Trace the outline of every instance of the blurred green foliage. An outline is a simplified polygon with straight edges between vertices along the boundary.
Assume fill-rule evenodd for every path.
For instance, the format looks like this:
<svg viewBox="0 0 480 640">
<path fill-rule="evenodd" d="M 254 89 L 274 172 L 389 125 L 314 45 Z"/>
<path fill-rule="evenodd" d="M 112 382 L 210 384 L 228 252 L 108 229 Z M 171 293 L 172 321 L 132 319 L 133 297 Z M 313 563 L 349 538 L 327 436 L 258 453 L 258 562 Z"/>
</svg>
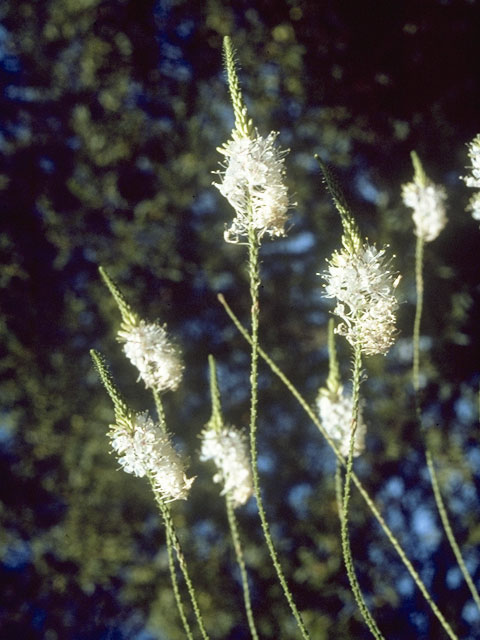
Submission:
<svg viewBox="0 0 480 640">
<path fill-rule="evenodd" d="M 207 354 L 216 355 L 227 418 L 241 427 L 248 420 L 248 350 L 219 307 L 215 294 L 221 290 L 246 322 L 249 308 L 244 248 L 223 244 L 223 228 L 232 212 L 210 183 L 220 158 L 214 149 L 227 139 L 233 122 L 221 61 L 222 36 L 232 33 L 238 53 L 242 85 L 249 110 L 261 133 L 279 129 L 281 146 L 292 149 L 286 161 L 294 206 L 289 237 L 262 248 L 261 343 L 312 402 L 327 373 L 326 328 L 329 307 L 321 298 L 320 270 L 340 239 L 341 225 L 321 183 L 314 153 L 336 166 L 363 233 L 372 241 L 391 243 L 402 275 L 399 342 L 387 358 L 371 358 L 364 390 L 369 431 L 366 453 L 357 468 L 460 637 L 480 637 L 480 618 L 470 609 L 468 591 L 455 574 L 454 559 L 441 532 L 425 470 L 422 439 L 414 419 L 409 350 L 414 310 L 414 243 L 410 216 L 400 203 L 400 185 L 411 178 L 409 151 L 416 148 L 430 176 L 448 187 L 450 224 L 426 253 L 423 370 L 427 378 L 423 401 L 446 497 L 472 573 L 480 575 L 478 500 L 478 421 L 476 396 L 479 380 L 477 229 L 464 208 L 469 195 L 458 177 L 467 162 L 465 145 L 478 131 L 478 3 L 458 0 L 417 3 L 381 2 L 187 2 L 183 0 L 19 0 L 0 7 L 1 136 L 1 295 L 0 552 L 1 638 L 182 638 L 170 588 L 164 534 L 146 483 L 118 472 L 104 435 L 114 414 L 89 361 L 90 347 L 106 353 L 121 388 L 136 411 L 154 407 L 115 342 L 119 313 L 96 273 L 99 264 L 106 266 L 136 310 L 146 319 L 160 319 L 181 342 L 187 368 L 182 390 L 165 398 L 168 426 L 191 459 L 191 469 L 198 477 L 189 500 L 173 511 L 211 638 L 247 638 L 241 591 L 221 498 L 197 458 L 198 434 L 209 416 Z M 284 568 L 313 638 L 368 637 L 355 609 L 342 566 L 333 480 L 334 459 L 316 431 L 268 371 L 262 367 L 259 448 L 265 499 Z M 440 629 L 356 494 L 352 506 L 352 545 L 361 584 L 388 638 L 440 638 Z M 260 636 L 292 639 L 296 632 L 263 545 L 253 502 L 239 513 Z M 348 379 L 350 358 L 346 344 L 338 344 L 343 376 Z"/>
</svg>

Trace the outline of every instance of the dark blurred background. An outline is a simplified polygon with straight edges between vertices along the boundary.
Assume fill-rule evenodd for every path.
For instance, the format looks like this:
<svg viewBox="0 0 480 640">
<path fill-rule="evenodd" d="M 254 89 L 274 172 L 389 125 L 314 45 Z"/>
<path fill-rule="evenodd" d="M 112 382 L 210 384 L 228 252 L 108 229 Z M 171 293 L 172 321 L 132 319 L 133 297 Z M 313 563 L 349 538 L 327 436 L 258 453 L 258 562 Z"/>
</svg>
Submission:
<svg viewBox="0 0 480 640">
<path fill-rule="evenodd" d="M 154 408 L 115 340 L 120 317 L 97 273 L 98 264 L 106 267 L 143 318 L 165 322 L 182 347 L 187 370 L 180 391 L 165 396 L 168 424 L 198 477 L 187 502 L 172 506 L 211 639 L 248 639 L 239 577 L 228 537 L 224 503 L 207 467 L 198 462 L 198 435 L 209 416 L 207 355 L 217 357 L 226 420 L 247 426 L 249 353 L 215 298 L 221 291 L 246 324 L 249 310 L 245 247 L 224 244 L 223 230 L 233 211 L 211 184 L 221 156 L 214 150 L 228 138 L 233 122 L 220 52 L 223 35 L 231 34 L 237 47 L 241 81 L 249 110 L 260 133 L 279 130 L 279 143 L 290 150 L 286 163 L 293 206 L 289 236 L 262 247 L 261 343 L 312 403 L 327 374 L 326 327 L 331 304 L 323 300 L 320 273 L 340 240 L 341 227 L 313 159 L 315 152 L 334 165 L 364 234 L 373 242 L 390 244 L 401 274 L 398 342 L 387 356 L 367 360 L 368 381 L 362 387 L 369 430 L 366 450 L 355 469 L 378 503 L 440 607 L 462 639 L 480 638 L 480 615 L 459 572 L 437 516 L 424 460 L 424 436 L 431 438 L 443 490 L 468 567 L 478 585 L 480 578 L 478 487 L 480 458 L 477 400 L 479 381 L 479 228 L 464 209 L 471 193 L 459 179 L 468 164 L 466 144 L 479 132 L 480 5 L 475 0 L 377 1 L 277 0 L 252 2 L 209 0 L 21 0 L 1 3 L 0 49 L 1 331 L 0 512 L 0 638 L 173 640 L 184 637 L 171 595 L 163 529 L 146 481 L 119 472 L 105 435 L 114 413 L 91 365 L 89 348 L 105 352 L 119 385 L 135 411 Z M 288 579 L 313 638 L 366 638 L 370 636 L 356 610 L 342 563 L 333 479 L 335 459 L 319 433 L 265 366 L 260 367 L 260 471 L 268 515 Z M 432 613 L 357 493 L 353 494 L 351 539 L 361 586 L 383 632 L 390 639 L 446 637 Z M 415 301 L 413 224 L 400 199 L 400 185 L 412 178 L 409 151 L 418 151 L 428 175 L 449 190 L 448 227 L 425 252 L 425 313 L 422 328 L 423 400 L 426 434 L 415 423 L 411 387 L 411 339 Z M 299 637 L 263 544 L 253 500 L 238 512 L 250 574 L 254 611 L 262 638 L 287 639 Z M 345 341 L 337 342 L 343 375 L 348 380 L 351 357 Z"/>
</svg>

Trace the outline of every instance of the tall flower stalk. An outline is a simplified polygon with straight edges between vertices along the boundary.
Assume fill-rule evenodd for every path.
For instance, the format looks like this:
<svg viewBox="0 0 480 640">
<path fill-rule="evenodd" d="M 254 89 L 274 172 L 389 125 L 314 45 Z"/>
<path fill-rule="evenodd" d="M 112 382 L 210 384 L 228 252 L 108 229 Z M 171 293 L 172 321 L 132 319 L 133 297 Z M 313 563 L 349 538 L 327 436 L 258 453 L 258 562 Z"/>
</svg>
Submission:
<svg viewBox="0 0 480 640">
<path fill-rule="evenodd" d="M 238 507 L 246 503 L 253 494 L 253 487 L 250 460 L 246 439 L 241 431 L 233 427 L 225 425 L 222 414 L 220 395 L 216 374 L 216 367 L 214 359 L 210 354 L 209 359 L 212 415 L 201 435 L 202 447 L 201 445 L 200 459 L 204 461 L 212 460 L 218 470 L 214 477 L 214 481 L 223 484 L 222 495 L 228 496 L 233 507 Z"/>
<path fill-rule="evenodd" d="M 250 467 L 239 432 L 225 426 L 222 413 L 220 395 L 214 358 L 210 354 L 209 359 L 212 415 L 202 435 L 202 446 L 201 459 L 208 459 L 213 458 L 219 471 L 217 475 L 219 481 L 225 481 L 225 497 L 227 514 L 232 541 L 241 577 L 245 608 L 249 627 L 253 640 L 258 640 L 258 635 L 253 614 L 247 573 L 235 511 L 236 507 L 246 502 L 252 493 Z"/>
<path fill-rule="evenodd" d="M 250 379 L 251 392 L 250 405 L 250 448 L 254 489 L 263 532 L 272 562 L 278 578 L 302 636 L 306 640 L 310 637 L 289 588 L 273 543 L 262 499 L 258 470 L 257 432 L 258 410 L 259 291 L 260 285 L 259 251 L 261 239 L 266 235 L 274 237 L 283 235 L 288 207 L 288 197 L 283 177 L 284 173 L 283 164 L 285 154 L 272 145 L 276 134 L 270 134 L 267 139 L 261 137 L 254 130 L 243 101 L 235 65 L 235 54 L 229 37 L 224 37 L 224 54 L 229 86 L 235 117 L 235 125 L 230 142 L 219 149 L 227 158 L 228 162 L 218 188 L 234 208 L 236 215 L 232 225 L 225 235 L 226 241 L 239 242 L 241 237 L 248 246 L 248 265 L 251 305 L 251 333 L 252 341 Z"/>
<path fill-rule="evenodd" d="M 435 184 L 427 177 L 416 152 L 412 152 L 411 157 L 414 170 L 414 180 L 402 186 L 402 197 L 405 205 L 413 210 L 412 218 L 415 226 L 416 248 L 415 272 L 417 297 L 413 336 L 413 384 L 417 396 L 420 387 L 419 370 L 419 350 L 420 326 L 423 309 L 423 269 L 424 243 L 432 241 L 437 238 L 447 222 L 445 207 L 446 193 L 443 187 Z"/>
<path fill-rule="evenodd" d="M 341 395 L 340 375 L 336 353 L 334 335 L 334 322 L 332 318 L 329 322 L 328 342 L 329 350 L 329 375 L 327 381 L 327 389 L 331 395 L 325 396 L 325 390 L 321 390 L 319 401 L 330 399 L 327 411 L 324 402 L 319 407 L 321 415 L 323 407 L 323 424 L 331 437 L 338 440 L 338 431 L 343 436 L 339 442 L 340 449 L 347 459 L 347 470 L 346 477 L 351 479 L 353 468 L 353 459 L 355 455 L 361 453 L 356 436 L 360 425 L 364 427 L 360 412 L 360 401 L 361 352 L 358 344 L 355 351 L 352 401 L 345 403 L 345 397 Z M 342 542 L 342 547 L 347 573 L 354 596 L 363 617 L 372 634 L 379 640 L 384 638 L 368 609 L 365 602 L 355 573 L 348 531 L 348 510 L 351 492 L 351 481 L 345 483 L 343 496 L 342 493 L 341 467 L 337 464 L 336 478 L 335 480 L 337 501 L 339 508 Z M 336 398 L 336 403 L 331 399 Z M 349 424 L 351 428 L 347 431 Z"/>
<path fill-rule="evenodd" d="M 362 370 L 362 354 L 368 355 L 387 352 L 395 337 L 395 313 L 397 302 L 394 294 L 395 278 L 384 255 L 386 250 L 379 251 L 374 247 L 362 242 L 358 228 L 336 180 L 328 167 L 320 162 L 327 187 L 340 214 L 343 228 L 342 249 L 334 253 L 323 276 L 326 282 L 325 297 L 337 299 L 334 313 L 342 320 L 335 331 L 346 337 L 353 349 L 352 400 L 348 454 L 342 501 L 341 531 L 342 551 L 350 585 L 361 614 L 372 635 L 378 640 L 384 639 L 364 600 L 355 571 L 349 536 L 349 508 L 356 436 L 359 423 L 360 389 Z"/>
<path fill-rule="evenodd" d="M 447 196 L 443 188 L 433 184 L 426 175 L 418 155 L 413 151 L 411 155 L 414 171 L 414 178 L 413 182 L 403 186 L 402 193 L 404 203 L 413 209 L 413 218 L 415 225 L 416 244 L 415 261 L 416 287 L 416 306 L 413 333 L 413 358 L 412 379 L 415 397 L 415 404 L 418 423 L 422 426 L 422 413 L 420 395 L 420 329 L 423 310 L 424 286 L 423 274 L 424 256 L 424 243 L 436 239 L 446 223 L 446 216 L 443 202 Z M 427 436 L 425 440 L 427 466 L 429 471 L 435 500 L 442 524 L 458 565 L 477 607 L 480 612 L 480 596 L 468 571 L 459 546 L 455 537 L 441 492 L 438 476 L 434 463 L 432 449 Z M 480 186 L 480 180 L 479 163 L 474 162 L 475 184 L 466 183 L 470 186 Z M 435 199 L 430 196 L 432 190 L 439 194 Z M 416 193 L 416 198 L 412 197 L 412 193 Z M 429 227 L 431 232 L 426 232 Z"/>
<path fill-rule="evenodd" d="M 352 469 L 351 478 L 368 507 L 396 552 L 435 616 L 451 640 L 460 640 L 457 636 L 441 611 L 433 600 L 427 588 L 396 537 L 387 524 L 383 516 L 356 474 Z M 345 468 L 346 464 L 345 459 L 338 447 L 310 405 L 300 392 L 283 372 L 260 346 L 258 350 L 259 355 L 297 401 L 307 415 L 312 421 L 326 440 L 336 456 L 338 464 Z M 219 294 L 218 299 L 235 326 L 248 344 L 252 345 L 252 338 L 223 296 Z M 340 497 L 339 504 L 343 501 Z"/>
</svg>

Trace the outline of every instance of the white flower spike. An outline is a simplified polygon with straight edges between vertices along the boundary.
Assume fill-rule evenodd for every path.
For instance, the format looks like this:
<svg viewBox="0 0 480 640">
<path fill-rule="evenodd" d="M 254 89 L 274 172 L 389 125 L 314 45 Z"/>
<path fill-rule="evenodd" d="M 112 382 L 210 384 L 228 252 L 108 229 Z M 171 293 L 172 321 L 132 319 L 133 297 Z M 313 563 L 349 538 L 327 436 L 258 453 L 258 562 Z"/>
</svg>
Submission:
<svg viewBox="0 0 480 640">
<path fill-rule="evenodd" d="M 202 442 L 200 459 L 204 461 L 213 460 L 218 470 L 217 474 L 213 478 L 215 482 L 222 482 L 224 486 L 222 495 L 229 493 L 233 500 L 235 507 L 245 504 L 253 493 L 253 482 L 246 439 L 240 431 L 231 427 L 224 427 L 218 430 L 208 425 L 202 433 Z"/>
<path fill-rule="evenodd" d="M 430 242 L 436 239 L 445 226 L 447 221 L 445 205 L 445 201 L 447 197 L 446 192 L 443 186 L 435 184 L 429 181 L 424 185 L 415 180 L 402 186 L 402 198 L 405 205 L 413 210 L 413 219 L 415 226 L 415 234 L 426 242 Z"/>
<path fill-rule="evenodd" d="M 336 329 L 336 333 L 344 335 L 354 348 L 359 346 L 364 355 L 385 354 L 393 344 L 396 335 L 395 320 L 395 312 L 398 306 L 394 292 L 399 280 L 389 268 L 390 262 L 385 256 L 385 250 L 379 250 L 366 243 L 357 250 L 352 250 L 345 247 L 340 251 L 333 254 L 328 269 L 323 275 L 326 281 L 325 297 L 338 299 L 334 311 L 343 321 Z"/>
<path fill-rule="evenodd" d="M 286 152 L 279 149 L 274 145 L 277 134 L 272 132 L 265 138 L 256 134 L 252 137 L 235 136 L 218 150 L 226 157 L 225 171 L 220 172 L 221 182 L 214 184 L 234 208 L 236 215 L 231 226 L 225 233 L 225 241 L 238 243 L 240 238 L 248 236 L 249 225 L 252 225 L 259 238 L 265 235 L 276 237 L 285 235 L 285 227 L 289 202 L 288 194 L 284 179 L 284 160 Z"/>
<path fill-rule="evenodd" d="M 338 447 L 341 453 L 345 458 L 349 455 L 351 432 L 353 405 L 353 397 L 349 394 L 343 393 L 341 385 L 335 393 L 325 387 L 321 389 L 317 398 L 317 408 L 322 424 L 326 431 Z M 358 421 L 355 435 L 354 452 L 353 456 L 358 456 L 365 450 L 365 443 L 366 427 L 363 420 L 361 407 L 358 414 Z"/>
<path fill-rule="evenodd" d="M 110 433 L 112 447 L 119 457 L 119 461 L 124 471 L 139 477 L 150 476 L 154 484 L 154 490 L 158 492 L 164 500 L 171 501 L 186 498 L 194 479 L 186 477 L 184 465 L 180 457 L 173 447 L 169 437 L 146 413 L 142 413 L 121 424 L 112 425 Z"/>
<path fill-rule="evenodd" d="M 229 87 L 235 119 L 235 126 L 230 140 L 217 150 L 227 158 L 222 171 L 218 172 L 222 181 L 214 184 L 234 208 L 236 215 L 230 228 L 224 232 L 226 242 L 237 243 L 247 240 L 250 231 L 255 232 L 259 240 L 265 235 L 273 237 L 285 236 L 285 226 L 289 201 L 285 180 L 284 159 L 287 152 L 279 149 L 274 143 L 278 133 L 272 132 L 266 137 L 260 136 L 249 119 L 242 95 L 236 70 L 235 55 L 230 39 L 225 36 L 224 43 L 225 61 Z"/>
<path fill-rule="evenodd" d="M 467 186 L 476 189 L 480 189 L 480 133 L 468 144 L 468 154 L 471 161 L 471 175 L 462 177 Z M 474 219 L 480 221 L 480 191 L 477 191 L 471 198 L 466 210 L 471 212 Z"/>
<path fill-rule="evenodd" d="M 118 340 L 124 343 L 123 349 L 126 356 L 139 370 L 139 378 L 143 380 L 146 387 L 160 392 L 166 390 L 175 390 L 181 381 L 183 370 L 183 365 L 178 351 L 169 339 L 165 327 L 155 323 L 148 324 L 141 319 L 137 324 L 123 327 L 118 333 Z"/>
</svg>

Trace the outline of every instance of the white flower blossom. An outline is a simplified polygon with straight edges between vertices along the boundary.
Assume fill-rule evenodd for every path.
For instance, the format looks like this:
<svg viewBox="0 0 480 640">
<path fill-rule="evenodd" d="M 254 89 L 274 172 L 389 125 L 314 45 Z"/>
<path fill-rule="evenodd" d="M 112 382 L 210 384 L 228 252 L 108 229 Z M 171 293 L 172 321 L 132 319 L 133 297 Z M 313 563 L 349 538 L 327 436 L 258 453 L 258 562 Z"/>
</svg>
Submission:
<svg viewBox="0 0 480 640">
<path fill-rule="evenodd" d="M 435 184 L 429 181 L 424 185 L 415 180 L 402 186 L 402 196 L 404 204 L 413 209 L 413 219 L 415 226 L 415 234 L 426 242 L 430 242 L 437 238 L 440 233 L 445 226 L 447 221 L 446 211 L 444 203 L 447 197 L 446 192 L 443 186 Z"/>
<path fill-rule="evenodd" d="M 471 167 L 471 175 L 467 176 L 462 176 L 462 178 L 468 187 L 480 189 L 480 133 L 468 145 L 468 154 L 472 164 Z M 476 192 L 471 198 L 467 207 L 467 211 L 471 211 L 473 219 L 480 220 L 480 192 Z"/>
<path fill-rule="evenodd" d="M 225 231 L 225 240 L 229 242 L 238 242 L 239 238 L 248 236 L 250 220 L 259 238 L 266 234 L 272 236 L 285 236 L 285 226 L 289 204 L 287 188 L 284 181 L 284 159 L 286 152 L 279 150 L 274 144 L 277 133 L 271 132 L 266 138 L 257 135 L 253 138 L 236 136 L 218 150 L 227 158 L 225 170 L 221 173 L 221 183 L 215 185 L 235 209 L 236 215 L 230 228 Z"/>
<path fill-rule="evenodd" d="M 480 221 L 480 191 L 474 194 L 470 199 L 469 203 L 467 207 L 467 211 L 471 211 L 473 219 Z"/>
<path fill-rule="evenodd" d="M 119 461 L 125 472 L 141 477 L 149 474 L 153 481 L 155 490 L 165 499 L 169 501 L 186 498 L 194 478 L 187 478 L 182 460 L 173 447 L 168 435 L 149 417 L 148 413 L 143 413 L 138 415 L 126 424 L 112 426 L 110 434 L 112 447 L 119 457 Z"/>
<path fill-rule="evenodd" d="M 137 325 L 122 329 L 118 333 L 118 340 L 124 343 L 123 350 L 128 359 L 139 369 L 139 379 L 143 380 L 146 387 L 159 391 L 176 389 L 181 381 L 183 366 L 178 351 L 169 340 L 166 329 L 158 324 L 148 324 L 142 320 Z"/>
<path fill-rule="evenodd" d="M 329 263 L 328 269 L 323 275 L 326 281 L 325 296 L 338 299 L 334 311 L 343 321 L 336 329 L 337 333 L 344 335 L 353 347 L 359 346 L 366 355 L 386 353 L 395 340 L 396 333 L 395 322 L 395 312 L 398 306 L 394 291 L 398 281 L 389 269 L 389 261 L 384 256 L 386 250 L 378 250 L 373 246 L 366 244 L 355 252 L 345 249 L 334 253 Z"/>
<path fill-rule="evenodd" d="M 471 175 L 462 177 L 468 187 L 480 189 L 480 133 L 468 144 L 468 155 L 472 163 L 471 167 Z"/>
<path fill-rule="evenodd" d="M 343 393 L 342 387 L 339 387 L 337 394 L 323 387 L 320 391 L 317 400 L 317 407 L 322 424 L 328 434 L 338 447 L 341 453 L 344 457 L 348 457 L 350 448 L 353 402 L 353 397 L 349 394 Z M 359 408 L 357 427 L 355 435 L 354 452 L 354 457 L 359 455 L 365 450 L 365 442 L 366 428 L 363 418 L 361 408 Z"/>
<path fill-rule="evenodd" d="M 223 495 L 229 493 L 233 500 L 235 506 L 244 505 L 253 493 L 253 483 L 247 443 L 243 434 L 238 430 L 231 427 L 225 427 L 218 431 L 214 428 L 207 426 L 203 432 L 200 459 L 204 461 L 213 459 L 218 471 L 214 477 L 214 482 L 224 482 L 224 487 L 221 493 Z"/>
</svg>

